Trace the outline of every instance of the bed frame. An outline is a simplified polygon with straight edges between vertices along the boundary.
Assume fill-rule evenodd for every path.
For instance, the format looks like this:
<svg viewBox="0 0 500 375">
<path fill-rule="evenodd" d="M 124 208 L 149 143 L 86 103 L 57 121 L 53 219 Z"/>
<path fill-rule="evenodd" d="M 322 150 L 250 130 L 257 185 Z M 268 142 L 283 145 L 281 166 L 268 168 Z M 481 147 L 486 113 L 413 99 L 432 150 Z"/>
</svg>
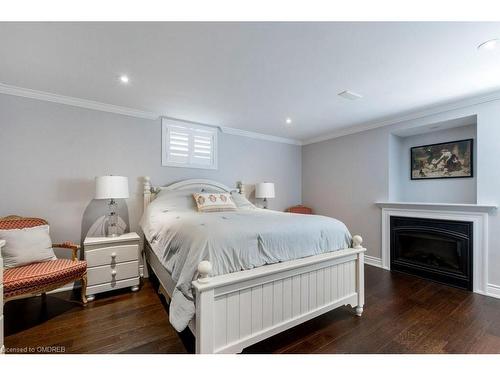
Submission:
<svg viewBox="0 0 500 375">
<path fill-rule="evenodd" d="M 353 236 L 353 247 L 333 252 L 270 265 L 219 276 L 211 276 L 212 267 L 209 261 L 202 261 L 198 267 L 199 278 L 191 283 L 196 300 L 196 314 L 194 320 L 190 322 L 189 327 L 196 339 L 196 353 L 238 353 L 249 346 L 343 305 L 349 305 L 354 308 L 356 315 L 362 316 L 364 301 L 364 253 L 366 249 L 361 246 L 362 240 L 361 236 Z M 223 192 L 228 192 L 236 190 L 214 181 L 201 179 L 194 179 L 178 182 L 168 186 L 156 188 L 151 185 L 150 179 L 146 177 L 144 183 L 144 209 L 152 201 L 160 190 L 179 190 L 195 187 L 201 187 Z M 160 283 L 159 291 L 169 300 L 175 285 L 169 274 L 159 261 L 145 239 L 145 259 L 157 277 Z"/>
</svg>

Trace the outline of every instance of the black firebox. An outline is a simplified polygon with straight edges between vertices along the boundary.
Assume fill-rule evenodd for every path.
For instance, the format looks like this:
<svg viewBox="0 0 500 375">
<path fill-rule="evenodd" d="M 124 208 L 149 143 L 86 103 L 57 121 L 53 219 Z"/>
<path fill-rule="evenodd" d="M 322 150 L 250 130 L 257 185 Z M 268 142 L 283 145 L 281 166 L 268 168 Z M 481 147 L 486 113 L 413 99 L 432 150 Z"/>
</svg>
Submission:
<svg viewBox="0 0 500 375">
<path fill-rule="evenodd" d="M 391 236 L 390 240 L 391 260 L 391 270 L 403 272 L 430 279 L 439 282 L 472 291 L 473 273 L 473 252 L 473 222 L 391 216 L 390 220 Z"/>
</svg>

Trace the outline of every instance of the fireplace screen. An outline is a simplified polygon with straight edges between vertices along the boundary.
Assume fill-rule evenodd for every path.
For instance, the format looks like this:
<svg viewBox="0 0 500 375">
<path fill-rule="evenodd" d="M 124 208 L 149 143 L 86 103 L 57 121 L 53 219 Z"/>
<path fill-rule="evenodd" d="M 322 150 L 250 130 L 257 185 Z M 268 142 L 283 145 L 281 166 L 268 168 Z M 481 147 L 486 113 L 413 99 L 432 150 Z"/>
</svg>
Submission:
<svg viewBox="0 0 500 375">
<path fill-rule="evenodd" d="M 391 270 L 400 271 L 431 279 L 451 285 L 472 290 L 472 223 L 455 221 L 420 218 L 414 218 L 391 216 Z"/>
</svg>

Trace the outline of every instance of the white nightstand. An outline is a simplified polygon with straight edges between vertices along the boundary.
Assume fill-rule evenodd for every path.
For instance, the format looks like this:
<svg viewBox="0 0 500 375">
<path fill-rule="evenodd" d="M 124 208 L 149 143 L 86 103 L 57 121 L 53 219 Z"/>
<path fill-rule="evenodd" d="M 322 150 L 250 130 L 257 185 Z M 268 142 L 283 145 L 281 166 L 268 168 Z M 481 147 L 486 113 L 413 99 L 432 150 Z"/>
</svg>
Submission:
<svg viewBox="0 0 500 375">
<path fill-rule="evenodd" d="M 135 292 L 139 289 L 140 280 L 139 273 L 139 244 L 140 238 L 136 233 L 132 232 L 115 237 L 87 237 L 84 242 L 84 255 L 88 265 L 87 275 L 88 275 L 87 297 L 88 301 L 94 300 L 95 294 L 107 291 L 129 287 Z"/>
</svg>

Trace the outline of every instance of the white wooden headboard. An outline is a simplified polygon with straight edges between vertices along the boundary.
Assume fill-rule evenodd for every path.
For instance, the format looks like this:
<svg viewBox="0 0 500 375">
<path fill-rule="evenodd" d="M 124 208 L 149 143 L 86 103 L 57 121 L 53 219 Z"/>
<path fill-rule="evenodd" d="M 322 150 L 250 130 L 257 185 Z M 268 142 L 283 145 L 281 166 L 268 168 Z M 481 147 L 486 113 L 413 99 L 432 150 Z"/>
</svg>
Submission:
<svg viewBox="0 0 500 375">
<path fill-rule="evenodd" d="M 238 187 L 231 188 L 219 182 L 207 179 L 189 179 L 174 183 L 167 186 L 154 187 L 151 183 L 150 177 L 146 176 L 144 179 L 144 209 L 155 199 L 157 194 L 162 190 L 181 190 L 195 188 L 203 188 L 223 192 L 239 191 L 242 194 L 248 198 L 254 189 L 254 185 L 238 183 Z"/>
</svg>

